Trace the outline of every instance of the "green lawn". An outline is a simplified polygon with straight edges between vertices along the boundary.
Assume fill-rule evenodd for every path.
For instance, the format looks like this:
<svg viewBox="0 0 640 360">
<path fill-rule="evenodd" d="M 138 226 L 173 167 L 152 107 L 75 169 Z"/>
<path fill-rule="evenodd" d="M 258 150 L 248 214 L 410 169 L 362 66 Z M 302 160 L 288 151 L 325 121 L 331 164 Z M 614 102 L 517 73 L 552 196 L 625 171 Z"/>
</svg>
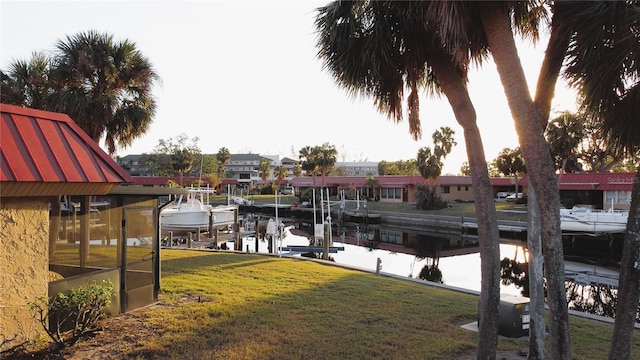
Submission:
<svg viewBox="0 0 640 360">
<path fill-rule="evenodd" d="M 477 298 L 474 296 L 382 276 L 325 265 L 310 261 L 251 254 L 218 253 L 190 250 L 163 250 L 162 255 L 162 289 L 160 305 L 135 312 L 148 329 L 153 329 L 152 336 L 132 340 L 129 336 L 117 356 L 121 358 L 170 359 L 395 359 L 453 359 L 475 353 L 477 333 L 462 329 L 459 325 L 476 320 Z M 606 359 L 612 325 L 575 317 L 571 319 L 574 359 Z M 527 350 L 527 340 L 500 338 L 499 350 Z M 640 358 L 640 337 L 636 334 L 632 357 Z"/>
</svg>

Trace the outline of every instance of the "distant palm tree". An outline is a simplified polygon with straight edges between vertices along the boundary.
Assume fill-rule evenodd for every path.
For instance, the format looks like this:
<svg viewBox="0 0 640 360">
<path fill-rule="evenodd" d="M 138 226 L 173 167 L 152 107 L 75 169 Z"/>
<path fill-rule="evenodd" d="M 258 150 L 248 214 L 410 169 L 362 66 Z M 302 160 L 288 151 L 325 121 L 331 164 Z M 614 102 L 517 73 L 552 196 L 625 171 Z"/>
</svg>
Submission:
<svg viewBox="0 0 640 360">
<path fill-rule="evenodd" d="M 442 170 L 443 164 L 436 155 L 432 153 L 431 149 L 428 147 L 423 147 L 418 150 L 417 159 L 418 169 L 422 177 L 426 179 L 435 179 L 440 175 Z"/>
<path fill-rule="evenodd" d="M 218 167 L 220 178 L 225 177 L 225 169 L 231 158 L 231 156 L 229 150 L 225 147 L 221 147 L 218 152 L 216 156 L 216 158 L 218 163 Z"/>
<path fill-rule="evenodd" d="M 374 199 L 376 198 L 376 190 L 380 185 L 378 180 L 373 176 L 367 176 L 367 177 L 364 182 L 364 186 L 372 192 L 368 195 Z"/>
<path fill-rule="evenodd" d="M 584 119 L 575 114 L 568 111 L 564 111 L 553 119 L 551 120 L 546 129 L 545 136 L 549 144 L 551 153 L 555 157 L 557 167 L 563 174 L 567 169 L 568 162 L 571 158 L 576 159 L 577 150 L 585 135 Z"/>
<path fill-rule="evenodd" d="M 301 164 L 297 163 L 296 163 L 293 168 L 293 175 L 296 177 L 300 177 L 302 174 L 302 168 Z"/>
<path fill-rule="evenodd" d="M 269 178 L 271 169 L 271 163 L 268 159 L 264 158 L 259 162 L 258 173 L 259 177 L 263 180 L 263 183 L 265 181 Z"/>
<path fill-rule="evenodd" d="M 432 138 L 434 145 L 434 155 L 441 159 L 445 159 L 447 155 L 451 152 L 452 148 L 458 144 L 454 139 L 455 132 L 449 127 L 441 127 L 432 133 Z"/>
<path fill-rule="evenodd" d="M 313 147 L 309 146 L 306 146 L 299 150 L 299 158 L 301 162 L 301 167 L 305 172 L 307 176 L 312 176 L 316 174 L 317 165 L 316 160 L 317 153 Z"/>
<path fill-rule="evenodd" d="M 277 166 L 276 166 L 274 170 L 274 176 L 280 181 L 284 180 L 288 175 L 288 170 L 285 166 L 281 165 Z"/>
<path fill-rule="evenodd" d="M 315 161 L 320 170 L 321 175 L 322 177 L 323 185 L 324 187 L 324 179 L 331 171 L 335 165 L 337 160 L 337 152 L 336 148 L 328 143 L 324 143 L 323 145 L 314 150 L 316 154 L 315 157 Z"/>
</svg>

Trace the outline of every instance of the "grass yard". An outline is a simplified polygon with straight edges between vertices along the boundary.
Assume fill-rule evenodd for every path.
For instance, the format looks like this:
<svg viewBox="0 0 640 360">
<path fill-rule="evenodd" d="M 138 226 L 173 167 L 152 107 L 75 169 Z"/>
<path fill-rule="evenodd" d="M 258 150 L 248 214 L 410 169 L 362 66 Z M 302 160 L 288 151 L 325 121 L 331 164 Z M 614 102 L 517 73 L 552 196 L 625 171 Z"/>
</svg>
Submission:
<svg viewBox="0 0 640 360">
<path fill-rule="evenodd" d="M 162 291 L 159 304 L 143 309 L 107 319 L 102 323 L 104 329 L 94 337 L 83 340 L 52 358 L 77 359 L 407 359 L 475 359 L 477 334 L 459 327 L 476 319 L 477 297 L 382 276 L 330 266 L 310 261 L 251 254 L 162 249 Z M 573 317 L 571 321 L 574 359 L 605 359 L 613 325 Z M 519 353 L 528 349 L 527 340 L 500 337 L 498 358 L 525 359 Z M 640 336 L 636 335 L 631 358 L 640 358 Z"/>
</svg>

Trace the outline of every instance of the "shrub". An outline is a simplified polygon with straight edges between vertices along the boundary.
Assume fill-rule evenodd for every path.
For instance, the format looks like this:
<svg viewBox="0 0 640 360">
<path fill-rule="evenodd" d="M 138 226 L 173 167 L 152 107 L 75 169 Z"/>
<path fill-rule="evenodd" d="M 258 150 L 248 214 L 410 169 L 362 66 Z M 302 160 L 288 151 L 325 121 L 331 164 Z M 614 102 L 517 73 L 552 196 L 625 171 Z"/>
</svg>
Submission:
<svg viewBox="0 0 640 360">
<path fill-rule="evenodd" d="M 415 202 L 417 210 L 435 210 L 445 208 L 447 205 L 445 201 L 443 201 L 437 190 L 436 186 L 422 185 L 417 186 L 417 191 L 415 195 Z"/>
<path fill-rule="evenodd" d="M 100 283 L 86 283 L 66 293 L 59 292 L 55 297 L 42 296 L 35 302 L 29 303 L 30 307 L 35 310 L 45 331 L 58 346 L 65 346 L 65 333 L 70 332 L 71 336 L 69 341 L 72 345 L 85 333 L 95 330 L 95 323 L 104 313 L 104 309 L 110 305 L 113 295 L 113 285 L 111 281 L 104 281 Z"/>
</svg>

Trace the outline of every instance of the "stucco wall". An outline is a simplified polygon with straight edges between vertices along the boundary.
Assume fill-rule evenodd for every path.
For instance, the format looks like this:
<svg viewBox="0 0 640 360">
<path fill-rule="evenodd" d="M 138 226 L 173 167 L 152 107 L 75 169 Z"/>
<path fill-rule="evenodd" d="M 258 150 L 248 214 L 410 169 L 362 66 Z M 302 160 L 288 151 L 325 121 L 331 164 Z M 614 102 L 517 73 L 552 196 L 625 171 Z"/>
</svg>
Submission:
<svg viewBox="0 0 640 360">
<path fill-rule="evenodd" d="M 42 330 L 41 326 L 30 309 L 28 303 L 36 300 L 38 296 L 47 295 L 48 281 L 48 228 L 49 220 L 48 203 L 45 198 L 0 198 L 0 350 L 8 349 L 38 335 Z"/>
</svg>

